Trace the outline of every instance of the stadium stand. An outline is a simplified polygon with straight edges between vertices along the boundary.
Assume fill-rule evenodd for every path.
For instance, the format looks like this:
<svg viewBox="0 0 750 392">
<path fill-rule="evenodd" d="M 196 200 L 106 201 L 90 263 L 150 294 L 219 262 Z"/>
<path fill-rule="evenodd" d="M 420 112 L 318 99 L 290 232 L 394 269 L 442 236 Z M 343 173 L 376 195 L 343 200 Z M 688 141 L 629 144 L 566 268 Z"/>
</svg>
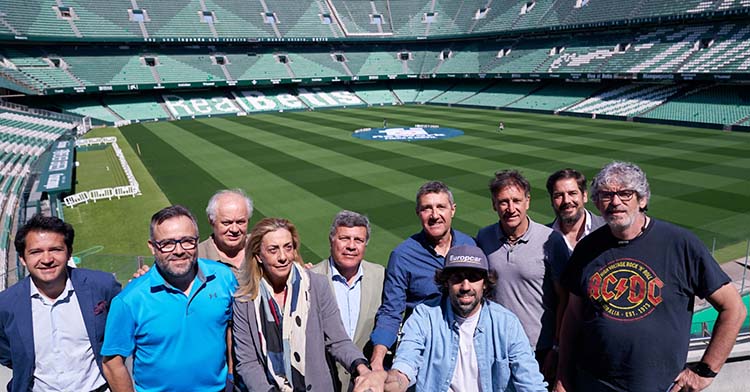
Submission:
<svg viewBox="0 0 750 392">
<path fill-rule="evenodd" d="M 667 102 L 642 116 L 646 118 L 719 124 L 735 124 L 750 115 L 750 94 L 745 87 L 738 86 L 716 85 L 705 88 L 698 88 L 668 102 Z"/>
<path fill-rule="evenodd" d="M 94 120 L 98 120 L 98 124 L 105 123 L 112 124 L 123 119 L 101 103 L 100 100 L 93 98 L 79 98 L 56 102 L 58 108 L 65 113 L 69 113 L 83 117 L 88 116 Z"/>
<path fill-rule="evenodd" d="M 0 109 L 0 152 L 2 156 L 0 163 L 0 258 L 2 261 L 0 271 L 4 276 L 7 270 L 7 260 L 10 237 L 24 184 L 31 169 L 41 155 L 61 136 L 73 129 L 74 124 L 56 120 L 48 119 L 26 113 L 22 113 Z M 5 288 L 5 278 L 0 285 Z"/>
<path fill-rule="evenodd" d="M 397 104 L 401 103 L 394 93 L 389 89 L 379 84 L 361 84 L 353 86 L 354 93 L 357 97 L 369 105 L 382 105 Z"/>
<path fill-rule="evenodd" d="M 157 120 L 170 118 L 168 114 L 160 104 L 155 100 L 145 100 L 141 97 L 109 96 L 104 98 L 104 103 L 115 113 L 124 119 L 142 121 L 140 120 Z"/>
<path fill-rule="evenodd" d="M 417 97 L 419 94 L 421 88 L 418 82 L 400 82 L 393 85 L 392 90 L 402 103 L 413 103 L 417 102 Z"/>
<path fill-rule="evenodd" d="M 654 108 L 663 103 L 669 98 L 679 93 L 685 86 L 669 84 L 656 85 L 646 84 L 629 84 L 624 86 L 608 90 L 598 94 L 566 109 L 565 111 L 580 113 L 601 114 L 617 116 L 633 116 Z"/>
<path fill-rule="evenodd" d="M 446 90 L 439 95 L 433 98 L 429 101 L 430 103 L 447 104 L 455 104 L 460 103 L 468 98 L 477 94 L 482 90 L 488 87 L 488 83 L 492 83 L 485 81 L 471 81 L 469 82 L 461 82 L 456 84 L 451 88 Z"/>
<path fill-rule="evenodd" d="M 366 2 L 356 2 L 340 0 L 332 0 L 328 2 L 331 6 L 331 10 L 338 21 L 340 21 L 342 29 L 347 36 L 376 36 L 391 35 L 393 23 L 390 18 L 391 14 L 389 10 L 387 2 L 383 0 L 377 0 Z"/>
<path fill-rule="evenodd" d="M 531 109 L 543 111 L 553 111 L 570 106 L 590 96 L 603 88 L 601 84 L 593 83 L 560 83 L 554 82 L 544 86 L 539 89 L 507 106 L 510 108 Z"/>
<path fill-rule="evenodd" d="M 749 10 L 750 4 L 744 0 L 675 0 L 624 2 L 619 0 L 582 1 L 578 0 L 510 0 L 490 3 L 485 0 L 352 1 L 336 0 L 278 0 L 274 1 L 194 0 L 179 2 L 117 0 L 105 2 L 94 0 L 46 0 L 29 3 L 19 0 L 5 0 L 0 8 L 4 23 L 0 23 L 0 34 L 43 39 L 51 37 L 74 41 L 89 39 L 115 39 L 137 41 L 145 39 L 205 39 L 253 37 L 257 39 L 326 37 L 331 38 L 377 37 L 381 38 L 442 37 L 463 34 L 479 34 L 547 29 L 576 28 L 582 26 L 599 26 L 606 23 L 619 25 L 663 17 L 678 18 L 712 14 L 731 15 Z"/>
<path fill-rule="evenodd" d="M 500 108 L 512 104 L 540 87 L 540 83 L 531 83 L 517 82 L 515 83 L 501 82 L 481 92 L 462 101 L 461 103 L 467 105 Z"/>
</svg>

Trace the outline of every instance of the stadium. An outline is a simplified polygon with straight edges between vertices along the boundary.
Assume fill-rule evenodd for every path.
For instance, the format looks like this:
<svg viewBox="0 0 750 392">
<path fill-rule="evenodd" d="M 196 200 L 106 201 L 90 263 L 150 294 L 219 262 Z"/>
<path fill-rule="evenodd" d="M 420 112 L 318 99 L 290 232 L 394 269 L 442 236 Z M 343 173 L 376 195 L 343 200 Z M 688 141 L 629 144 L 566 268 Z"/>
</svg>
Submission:
<svg viewBox="0 0 750 392">
<path fill-rule="evenodd" d="M 26 274 L 12 244 L 17 227 L 38 211 L 62 217 L 76 227 L 75 259 L 81 266 L 111 271 L 124 283 L 139 264 L 151 260 L 147 246 L 149 216 L 163 206 L 179 202 L 201 217 L 208 199 L 219 188 L 244 188 L 257 204 L 251 224 L 264 217 L 285 216 L 299 226 L 304 260 L 315 263 L 327 256 L 330 219 L 340 208 L 366 213 L 373 223 L 373 237 L 366 259 L 385 265 L 392 248 L 415 231 L 414 193 L 425 180 L 442 180 L 452 188 L 458 205 L 454 226 L 470 235 L 498 218 L 489 203 L 487 183 L 497 169 L 518 168 L 532 183 L 531 217 L 545 224 L 554 218 L 543 183 L 552 171 L 574 166 L 590 177 L 611 160 L 633 161 L 645 169 L 654 192 L 648 213 L 693 231 L 732 274 L 747 306 L 750 279 L 745 279 L 750 241 L 750 4 L 748 0 L 434 0 L 394 1 L 296 0 L 106 0 L 4 0 L 0 5 L 0 189 L 0 269 L 2 290 Z M 717 315 L 709 304 L 698 303 L 692 328 L 696 360 Z M 746 321 L 731 360 L 740 369 L 750 362 L 750 319 Z M 715 385 L 711 390 L 746 390 L 744 385 Z M 199 218 L 201 234 L 211 232 L 207 221 Z"/>
</svg>

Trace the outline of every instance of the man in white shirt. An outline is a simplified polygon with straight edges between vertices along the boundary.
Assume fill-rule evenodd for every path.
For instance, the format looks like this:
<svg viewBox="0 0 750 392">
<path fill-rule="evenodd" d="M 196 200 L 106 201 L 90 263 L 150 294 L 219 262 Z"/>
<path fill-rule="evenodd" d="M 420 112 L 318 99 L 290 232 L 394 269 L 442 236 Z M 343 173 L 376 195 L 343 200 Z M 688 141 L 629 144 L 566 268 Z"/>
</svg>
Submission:
<svg viewBox="0 0 750 392">
<path fill-rule="evenodd" d="M 17 233 L 14 245 L 29 276 L 0 293 L 0 364 L 13 369 L 13 377 L 8 385 L 8 390 L 12 392 L 95 391 L 106 391 L 107 385 L 101 370 L 102 358 L 100 354 L 110 301 L 119 293 L 121 286 L 110 273 L 68 267 L 67 263 L 72 252 L 74 233 L 72 226 L 55 217 L 34 215 Z"/>
<path fill-rule="evenodd" d="M 488 268 L 487 258 L 478 246 L 464 246 L 452 247 L 445 257 L 445 268 L 436 272 L 435 279 L 442 293 L 442 297 L 429 302 L 419 304 L 404 325 L 402 341 L 398 347 L 392 368 L 388 373 L 385 386 L 385 391 L 405 391 L 410 385 L 416 385 L 416 391 L 503 391 L 507 390 L 546 391 L 546 386 L 526 335 L 517 317 L 501 305 L 486 299 L 486 295 L 492 292 L 498 276 Z"/>
</svg>

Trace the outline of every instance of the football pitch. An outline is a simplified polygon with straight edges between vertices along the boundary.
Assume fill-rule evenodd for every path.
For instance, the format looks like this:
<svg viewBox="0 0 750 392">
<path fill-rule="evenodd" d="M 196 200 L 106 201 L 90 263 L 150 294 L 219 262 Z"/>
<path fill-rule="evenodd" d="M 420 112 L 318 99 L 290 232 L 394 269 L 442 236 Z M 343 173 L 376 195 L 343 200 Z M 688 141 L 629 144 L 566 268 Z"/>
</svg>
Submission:
<svg viewBox="0 0 750 392">
<path fill-rule="evenodd" d="M 649 215 L 671 221 L 692 230 L 709 248 L 715 247 L 719 261 L 744 257 L 750 226 L 750 134 L 636 123 L 478 109 L 409 105 L 279 113 L 138 124 L 122 127 L 121 147 L 129 146 L 147 170 L 140 171 L 140 162 L 131 163 L 145 194 L 127 202 L 115 201 L 77 207 L 79 216 L 89 207 L 98 211 L 79 222 L 92 228 L 77 237 L 78 250 L 97 245 L 116 250 L 107 253 L 148 254 L 145 244 L 149 216 L 168 201 L 186 205 L 197 215 L 203 239 L 210 231 L 204 212 L 207 200 L 218 188 L 244 188 L 256 202 L 251 225 L 263 217 L 278 216 L 290 219 L 300 230 L 303 260 L 315 263 L 328 255 L 328 229 L 335 212 L 346 208 L 366 214 L 371 219 L 372 235 L 365 258 L 384 265 L 392 248 L 420 228 L 414 209 L 416 189 L 427 180 L 442 180 L 452 189 L 458 206 L 453 227 L 471 235 L 498 219 L 491 207 L 487 185 L 494 172 L 501 169 L 519 169 L 532 183 L 531 218 L 546 225 L 553 217 L 544 181 L 554 171 L 568 166 L 583 171 L 589 179 L 605 164 L 613 160 L 633 161 L 641 166 L 648 175 L 652 190 Z M 355 129 L 381 126 L 386 118 L 390 127 L 430 124 L 463 130 L 464 135 L 452 139 L 409 142 L 360 140 L 351 136 Z M 106 224 L 131 228 L 116 236 L 96 227 L 111 214 L 117 218 Z M 498 122 L 504 122 L 505 130 L 498 133 Z M 125 246 L 107 245 L 118 240 Z"/>
</svg>

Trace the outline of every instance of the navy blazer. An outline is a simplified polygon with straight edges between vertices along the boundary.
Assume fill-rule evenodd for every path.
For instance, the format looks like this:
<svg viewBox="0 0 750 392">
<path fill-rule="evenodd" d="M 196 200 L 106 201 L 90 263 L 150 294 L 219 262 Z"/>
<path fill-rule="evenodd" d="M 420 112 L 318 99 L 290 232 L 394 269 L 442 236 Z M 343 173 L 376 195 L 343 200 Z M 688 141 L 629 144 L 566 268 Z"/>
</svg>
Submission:
<svg viewBox="0 0 750 392">
<path fill-rule="evenodd" d="M 30 276 L 0 293 L 0 364 L 12 369 L 13 375 L 7 387 L 8 392 L 25 392 L 31 390 L 33 383 L 33 376 L 35 368 L 35 360 L 30 289 Z M 100 353 L 104 335 L 106 320 L 110 302 L 121 291 L 121 286 L 110 273 L 79 268 L 67 268 L 69 277 L 74 288 L 92 348 L 100 370 L 102 359 Z"/>
</svg>

